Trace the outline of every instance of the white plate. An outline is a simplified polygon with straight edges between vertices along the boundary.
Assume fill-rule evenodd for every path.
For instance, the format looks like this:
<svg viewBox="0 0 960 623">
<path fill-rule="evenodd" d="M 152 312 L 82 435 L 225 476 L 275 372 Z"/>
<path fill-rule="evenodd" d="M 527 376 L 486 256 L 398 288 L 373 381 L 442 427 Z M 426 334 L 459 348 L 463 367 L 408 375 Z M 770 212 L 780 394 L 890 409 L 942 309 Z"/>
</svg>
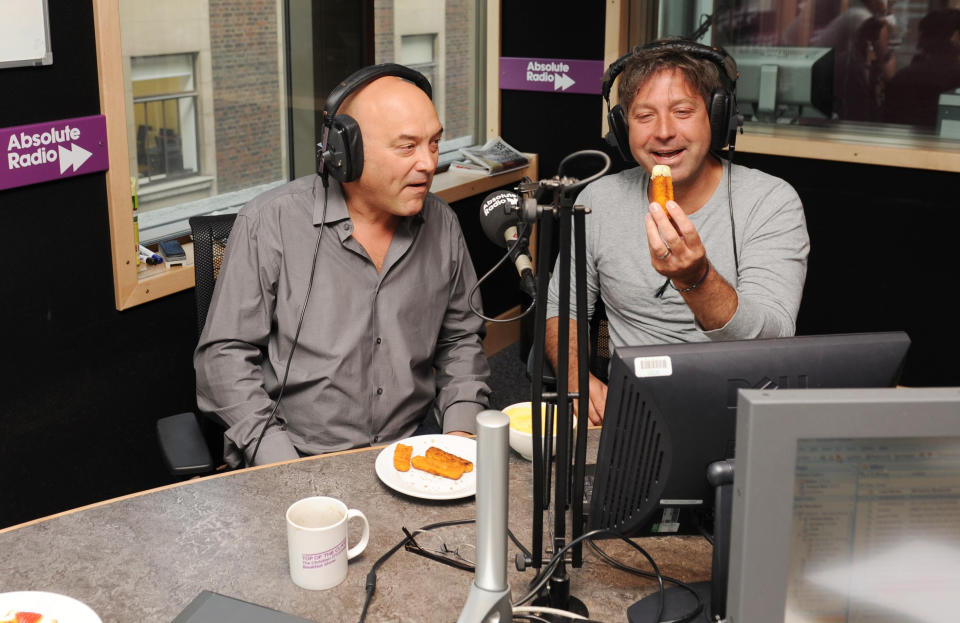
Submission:
<svg viewBox="0 0 960 623">
<path fill-rule="evenodd" d="M 406 472 L 397 471 L 393 464 L 393 457 L 397 443 L 413 446 L 413 456 L 424 455 L 429 446 L 434 446 L 470 461 L 476 464 L 476 443 L 475 439 L 451 435 L 435 434 L 413 437 L 393 443 L 380 451 L 375 464 L 376 472 L 381 481 L 389 487 L 401 493 L 424 499 L 447 500 L 473 496 L 476 492 L 476 467 L 470 472 L 463 474 L 459 480 L 453 480 L 438 476 L 413 468 Z"/>
<path fill-rule="evenodd" d="M 103 623 L 98 615 L 90 608 L 81 602 L 61 594 L 37 591 L 23 591 L 17 592 L 0 593 L 0 618 L 10 611 L 19 612 L 32 612 L 41 614 L 50 619 L 57 619 L 58 623 Z"/>
</svg>

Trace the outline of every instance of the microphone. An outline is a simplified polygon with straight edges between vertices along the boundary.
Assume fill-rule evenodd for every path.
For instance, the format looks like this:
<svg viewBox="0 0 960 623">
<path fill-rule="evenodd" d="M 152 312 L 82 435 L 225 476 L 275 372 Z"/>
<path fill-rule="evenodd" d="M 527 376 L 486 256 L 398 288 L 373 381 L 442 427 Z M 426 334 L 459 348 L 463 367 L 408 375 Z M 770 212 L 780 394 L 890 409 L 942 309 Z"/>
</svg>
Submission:
<svg viewBox="0 0 960 623">
<path fill-rule="evenodd" d="M 517 227 L 519 220 L 518 214 L 521 204 L 520 194 L 507 190 L 500 190 L 488 195 L 481 204 L 480 213 L 481 226 L 488 239 L 495 244 L 504 248 L 512 248 L 510 255 L 521 278 L 521 289 L 532 298 L 536 298 L 536 284 L 533 272 L 532 260 L 527 251 L 526 241 L 518 241 L 519 235 Z"/>
</svg>

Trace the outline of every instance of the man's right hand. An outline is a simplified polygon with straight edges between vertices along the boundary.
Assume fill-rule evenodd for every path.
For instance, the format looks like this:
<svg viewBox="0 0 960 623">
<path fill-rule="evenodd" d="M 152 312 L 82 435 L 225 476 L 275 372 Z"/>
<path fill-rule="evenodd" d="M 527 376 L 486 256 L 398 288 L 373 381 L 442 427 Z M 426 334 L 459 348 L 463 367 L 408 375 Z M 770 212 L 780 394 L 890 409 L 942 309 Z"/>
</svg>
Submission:
<svg viewBox="0 0 960 623">
<path fill-rule="evenodd" d="M 607 385 L 590 372 L 589 377 L 589 401 L 588 420 L 591 425 L 601 425 L 604 417 L 604 410 L 607 393 Z M 574 407 L 574 413 L 578 415 L 579 403 L 579 399 L 573 401 Z"/>
</svg>

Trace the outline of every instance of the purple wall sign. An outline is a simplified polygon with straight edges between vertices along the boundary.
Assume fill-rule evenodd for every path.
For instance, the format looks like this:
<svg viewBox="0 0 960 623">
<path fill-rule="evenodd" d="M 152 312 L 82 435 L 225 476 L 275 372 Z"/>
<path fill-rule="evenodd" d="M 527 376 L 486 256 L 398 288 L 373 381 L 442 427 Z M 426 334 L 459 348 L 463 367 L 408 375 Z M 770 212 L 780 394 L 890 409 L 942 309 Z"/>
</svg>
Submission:
<svg viewBox="0 0 960 623">
<path fill-rule="evenodd" d="M 0 129 L 0 144 L 6 149 L 0 169 L 0 190 L 105 170 L 109 167 L 107 148 L 105 116 L 96 115 Z"/>
<path fill-rule="evenodd" d="M 510 90 L 543 91 L 570 93 L 600 94 L 605 65 L 603 60 L 573 60 L 511 57 L 501 57 L 499 68 L 500 88 Z"/>
</svg>

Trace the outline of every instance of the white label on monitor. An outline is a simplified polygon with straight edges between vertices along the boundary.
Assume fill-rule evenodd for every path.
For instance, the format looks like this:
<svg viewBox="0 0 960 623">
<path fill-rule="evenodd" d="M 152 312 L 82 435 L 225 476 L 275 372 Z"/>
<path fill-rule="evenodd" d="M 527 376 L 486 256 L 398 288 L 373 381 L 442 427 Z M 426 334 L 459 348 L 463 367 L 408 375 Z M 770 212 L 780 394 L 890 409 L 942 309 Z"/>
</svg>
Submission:
<svg viewBox="0 0 960 623">
<path fill-rule="evenodd" d="M 702 505 L 704 500 L 696 499 L 661 499 L 659 503 L 662 506 L 675 506 L 698 505 Z"/>
<path fill-rule="evenodd" d="M 671 376 L 672 374 L 672 359 L 668 356 L 652 356 L 650 357 L 638 357 L 634 359 L 635 375 L 637 378 Z"/>
</svg>

